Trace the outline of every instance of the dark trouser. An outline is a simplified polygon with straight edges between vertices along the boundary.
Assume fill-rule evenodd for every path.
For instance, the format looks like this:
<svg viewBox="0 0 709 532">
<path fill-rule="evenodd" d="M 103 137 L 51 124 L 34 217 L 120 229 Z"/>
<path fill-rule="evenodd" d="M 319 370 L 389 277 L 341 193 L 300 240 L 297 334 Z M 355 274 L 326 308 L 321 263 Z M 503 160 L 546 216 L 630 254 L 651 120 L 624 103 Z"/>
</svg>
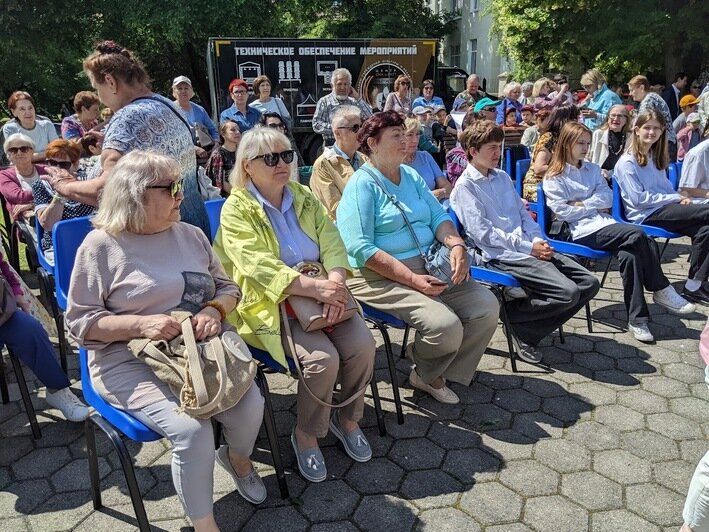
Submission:
<svg viewBox="0 0 709 532">
<path fill-rule="evenodd" d="M 71 384 L 57 361 L 54 348 L 40 322 L 19 308 L 0 328 L 0 344 L 6 344 L 25 365 L 30 368 L 37 378 L 50 390 L 59 390 L 67 387 Z"/>
<path fill-rule="evenodd" d="M 531 256 L 520 260 L 508 261 L 492 260 L 487 264 L 491 268 L 512 275 L 520 282 L 527 293 L 528 297 L 506 302 L 506 308 L 515 332 L 522 342 L 532 345 L 537 345 L 539 341 L 575 315 L 599 291 L 600 283 L 590 272 L 573 260 L 556 252 L 550 261 L 543 261 Z"/>
<path fill-rule="evenodd" d="M 670 160 L 673 163 L 677 161 L 678 147 L 677 143 L 669 142 L 668 140 L 668 152 Z"/>
<path fill-rule="evenodd" d="M 664 289 L 670 284 L 662 271 L 657 244 L 640 229 L 627 224 L 613 224 L 605 227 L 590 235 L 575 240 L 573 242 L 596 249 L 611 251 L 617 254 L 624 290 L 624 299 L 630 323 L 636 325 L 647 322 L 649 317 L 649 311 L 645 300 L 644 289 L 654 292 Z"/>
<path fill-rule="evenodd" d="M 659 209 L 647 217 L 642 223 L 658 227 L 687 236 L 692 238 L 692 248 L 690 256 L 690 265 L 688 278 L 700 281 L 705 281 L 709 279 L 709 205 L 703 204 L 691 204 L 687 205 L 677 204 L 670 204 Z"/>
</svg>

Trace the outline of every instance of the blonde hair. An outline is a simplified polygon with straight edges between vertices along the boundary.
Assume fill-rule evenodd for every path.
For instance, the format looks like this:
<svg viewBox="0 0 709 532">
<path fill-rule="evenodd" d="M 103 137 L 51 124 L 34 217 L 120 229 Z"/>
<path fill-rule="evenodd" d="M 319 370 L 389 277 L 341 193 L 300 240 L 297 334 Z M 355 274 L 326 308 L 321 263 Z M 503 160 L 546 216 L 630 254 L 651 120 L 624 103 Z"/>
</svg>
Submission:
<svg viewBox="0 0 709 532">
<path fill-rule="evenodd" d="M 646 92 L 650 92 L 650 84 L 646 76 L 640 75 L 636 75 L 628 82 L 628 86 L 632 88 L 636 88 L 637 87 L 642 86 Z"/>
<path fill-rule="evenodd" d="M 606 83 L 605 77 L 596 69 L 587 70 L 582 76 L 580 80 L 581 84 L 592 84 L 599 88 Z"/>
<path fill-rule="evenodd" d="M 592 133 L 590 129 L 581 123 L 575 122 L 566 122 L 560 130 L 559 138 L 554 148 L 548 168 L 544 179 L 561 175 L 565 169 L 568 161 L 571 157 L 574 146 L 584 134 L 589 135 L 589 142 L 592 138 Z"/>
<path fill-rule="evenodd" d="M 503 91 L 502 91 L 505 97 L 509 97 L 509 95 L 513 90 L 518 89 L 521 91 L 521 84 L 517 82 L 509 82 L 504 86 Z"/>
<path fill-rule="evenodd" d="M 120 158 L 111 173 L 101 194 L 98 211 L 92 222 L 94 227 L 101 229 L 112 235 L 127 231 L 134 233 L 140 233 L 145 225 L 146 219 L 146 212 L 144 206 L 144 193 L 147 188 L 167 178 L 179 179 L 181 175 L 180 167 L 176 161 L 157 152 L 135 150 Z"/>
<path fill-rule="evenodd" d="M 551 80 L 545 77 L 542 77 L 534 82 L 532 93 L 532 97 L 537 98 L 539 97 L 542 89 L 549 84 Z"/>
<path fill-rule="evenodd" d="M 404 134 L 410 133 L 414 131 L 420 131 L 421 124 L 418 119 L 414 118 L 406 118 L 404 122 Z"/>
<path fill-rule="evenodd" d="M 272 128 L 260 126 L 256 126 L 243 134 L 235 156 L 235 164 L 228 180 L 233 188 L 244 188 L 251 179 L 244 167 L 245 162 L 251 160 L 260 155 L 292 149 L 289 139 L 282 133 Z M 297 170 L 297 159 L 295 156 L 291 165 L 291 179 L 293 179 Z"/>
<path fill-rule="evenodd" d="M 641 167 L 647 166 L 648 156 L 652 158 L 657 169 L 661 170 L 665 170 L 669 163 L 669 154 L 667 144 L 667 125 L 662 114 L 652 109 L 648 109 L 639 114 L 636 118 L 633 128 L 632 140 L 629 150 L 634 156 Z M 640 148 L 639 137 L 635 129 L 640 128 L 651 120 L 656 120 L 663 129 L 662 133 L 658 139 L 653 143 L 647 154 Z M 673 127 L 670 123 L 669 127 Z"/>
</svg>

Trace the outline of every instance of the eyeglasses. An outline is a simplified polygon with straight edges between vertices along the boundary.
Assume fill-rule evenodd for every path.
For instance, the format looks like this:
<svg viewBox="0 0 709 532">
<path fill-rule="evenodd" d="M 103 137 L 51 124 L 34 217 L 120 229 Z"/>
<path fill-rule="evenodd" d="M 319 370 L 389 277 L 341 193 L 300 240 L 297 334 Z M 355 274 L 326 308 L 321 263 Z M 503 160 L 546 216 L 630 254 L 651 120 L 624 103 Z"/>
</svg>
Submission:
<svg viewBox="0 0 709 532">
<path fill-rule="evenodd" d="M 277 129 L 285 129 L 285 125 L 282 123 L 270 123 L 266 125 L 268 126 L 266 127 Z"/>
<path fill-rule="evenodd" d="M 60 161 L 52 159 L 47 159 L 47 163 L 49 166 L 56 167 L 66 170 L 70 169 L 72 165 L 72 161 Z"/>
<path fill-rule="evenodd" d="M 269 167 L 275 167 L 278 163 L 279 158 L 283 160 L 284 163 L 288 164 L 292 163 L 294 159 L 295 151 L 293 150 L 288 150 L 278 153 L 269 153 L 257 156 L 250 159 L 251 160 L 263 159 L 264 163 Z"/>
<path fill-rule="evenodd" d="M 16 154 L 19 152 L 24 154 L 32 151 L 32 148 L 29 146 L 22 146 L 18 147 L 11 147 L 7 150 L 9 154 Z"/>
<path fill-rule="evenodd" d="M 178 179 L 167 185 L 154 185 L 146 187 L 148 189 L 162 189 L 169 190 L 170 195 L 174 198 L 183 190 L 183 179 Z"/>
<path fill-rule="evenodd" d="M 428 86 L 424 86 L 422 90 L 433 90 L 434 87 L 429 85 Z"/>
<path fill-rule="evenodd" d="M 400 85 L 404 85 L 409 86 L 410 84 L 410 82 L 408 81 L 402 81 L 401 80 Z"/>
<path fill-rule="evenodd" d="M 361 126 L 361 124 L 353 124 L 355 125 L 347 126 L 342 126 L 335 128 L 338 129 L 343 129 L 351 131 L 352 133 L 356 133 L 360 130 Z"/>
<path fill-rule="evenodd" d="M 243 95 L 247 94 L 248 91 L 244 90 L 237 90 L 232 92 L 233 95 Z"/>
</svg>

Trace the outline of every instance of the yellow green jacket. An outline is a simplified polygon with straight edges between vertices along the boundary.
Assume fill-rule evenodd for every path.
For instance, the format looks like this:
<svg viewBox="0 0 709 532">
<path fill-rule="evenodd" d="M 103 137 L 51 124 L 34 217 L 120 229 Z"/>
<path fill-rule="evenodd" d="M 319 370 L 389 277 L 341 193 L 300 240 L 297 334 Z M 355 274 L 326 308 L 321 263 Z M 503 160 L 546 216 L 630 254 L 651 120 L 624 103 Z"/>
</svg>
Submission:
<svg viewBox="0 0 709 532">
<path fill-rule="evenodd" d="M 280 249 L 276 235 L 265 212 L 256 198 L 245 188 L 235 188 L 226 200 L 221 213 L 220 226 L 214 242 L 214 248 L 229 276 L 240 286 L 243 296 L 236 309 L 227 317 L 248 344 L 269 352 L 272 358 L 287 369 L 286 357 L 281 341 L 280 303 L 289 295 L 284 291 L 300 274 L 280 260 Z M 346 250 L 334 223 L 328 218 L 325 208 L 305 186 L 289 181 L 288 186 L 293 196 L 293 204 L 302 230 L 319 245 L 321 262 L 327 271 L 337 267 L 344 268 L 350 276 L 351 269 L 348 263 Z"/>
</svg>

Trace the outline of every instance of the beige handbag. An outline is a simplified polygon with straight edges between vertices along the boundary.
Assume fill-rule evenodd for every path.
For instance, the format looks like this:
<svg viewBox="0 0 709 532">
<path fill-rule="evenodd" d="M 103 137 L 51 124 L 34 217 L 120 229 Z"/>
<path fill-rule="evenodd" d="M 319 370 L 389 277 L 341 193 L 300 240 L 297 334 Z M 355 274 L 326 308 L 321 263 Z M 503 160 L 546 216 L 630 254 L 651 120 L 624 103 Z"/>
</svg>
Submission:
<svg viewBox="0 0 709 532">
<path fill-rule="evenodd" d="M 148 365 L 159 379 L 168 384 L 171 390 L 180 400 L 181 410 L 192 417 L 206 419 L 233 407 L 250 388 L 256 372 L 256 364 L 243 340 L 232 330 L 203 342 L 196 342 L 191 322 L 192 314 L 185 311 L 174 311 L 170 314 L 181 323 L 182 334 L 169 342 L 161 340 L 137 339 L 129 342 L 128 347 L 133 355 Z"/>
<path fill-rule="evenodd" d="M 341 317 L 337 322 L 330 324 L 323 315 L 323 303 L 312 298 L 304 296 L 291 295 L 287 298 L 287 302 L 305 332 L 310 332 L 320 330 L 328 326 L 332 326 L 345 321 L 353 317 L 359 311 L 359 307 L 348 289 L 348 301 Z M 320 279 L 327 279 L 325 268 L 319 262 L 311 261 L 305 261 L 297 264 L 294 269 L 300 273 L 309 277 Z"/>
</svg>

